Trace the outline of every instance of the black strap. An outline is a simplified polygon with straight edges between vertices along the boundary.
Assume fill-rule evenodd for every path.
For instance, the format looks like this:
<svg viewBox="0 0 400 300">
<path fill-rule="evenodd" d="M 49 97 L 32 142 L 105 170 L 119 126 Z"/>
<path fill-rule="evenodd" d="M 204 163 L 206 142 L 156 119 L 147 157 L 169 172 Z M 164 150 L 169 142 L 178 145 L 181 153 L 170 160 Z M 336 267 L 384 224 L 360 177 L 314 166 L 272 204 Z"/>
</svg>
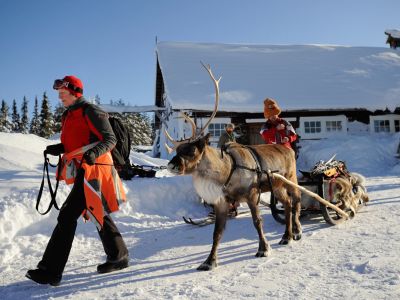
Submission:
<svg viewBox="0 0 400 300">
<path fill-rule="evenodd" d="M 36 203 L 36 210 L 42 215 L 46 215 L 51 209 L 53 205 L 58 211 L 59 209 L 58 205 L 56 201 L 56 196 L 59 183 L 59 179 L 57 175 L 57 177 L 56 186 L 54 192 L 51 183 L 48 168 L 48 164 L 52 167 L 54 167 L 58 166 L 58 176 L 61 169 L 61 157 L 59 154 L 59 160 L 57 165 L 52 165 L 49 161 L 46 154 L 44 154 L 44 158 L 43 175 L 41 184 L 37 198 Z M 50 193 L 51 197 L 51 200 L 47 209 L 44 213 L 40 212 L 39 210 L 39 206 L 44 186 L 45 177 L 45 173 L 47 173 L 47 180 Z"/>
<path fill-rule="evenodd" d="M 269 172 L 262 169 L 260 162 L 260 159 L 258 153 L 252 148 L 248 146 L 242 145 L 241 146 L 247 149 L 251 154 L 256 163 L 256 168 L 250 168 L 245 166 L 237 165 L 236 161 L 234 157 L 231 153 L 225 152 L 229 147 L 229 143 L 228 146 L 223 149 L 222 147 L 221 150 L 221 156 L 222 156 L 224 152 L 230 156 L 232 160 L 232 167 L 230 171 L 230 173 L 226 181 L 223 186 L 223 189 L 225 189 L 229 183 L 233 174 L 236 168 L 237 169 L 242 169 L 257 173 L 258 187 L 259 192 L 258 195 L 257 205 L 258 205 L 260 201 L 261 191 L 261 180 L 262 174 L 266 174 L 269 185 L 270 191 L 273 197 L 272 181 Z M 278 172 L 276 171 L 271 171 L 274 172 Z"/>
<path fill-rule="evenodd" d="M 259 190 L 257 204 L 258 205 L 260 201 L 261 191 L 261 178 L 263 173 L 262 168 L 260 163 L 260 159 L 258 153 L 252 148 L 247 146 L 243 146 L 247 149 L 248 149 L 256 163 L 256 170 L 258 182 L 258 192 Z M 271 182 L 269 179 L 269 174 L 268 172 L 263 172 L 266 174 L 267 174 L 269 184 L 270 182 L 271 193 L 273 193 L 272 191 L 272 187 Z"/>
</svg>

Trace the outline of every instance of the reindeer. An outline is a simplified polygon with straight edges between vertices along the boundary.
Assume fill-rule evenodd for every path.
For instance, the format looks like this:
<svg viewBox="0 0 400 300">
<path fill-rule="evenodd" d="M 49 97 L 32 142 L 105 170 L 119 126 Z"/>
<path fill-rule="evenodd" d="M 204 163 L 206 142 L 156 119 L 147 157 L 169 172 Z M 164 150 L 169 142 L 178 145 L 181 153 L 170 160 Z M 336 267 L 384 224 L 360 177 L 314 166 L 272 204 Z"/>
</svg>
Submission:
<svg viewBox="0 0 400 300">
<path fill-rule="evenodd" d="M 196 135 L 196 125 L 190 117 L 184 114 L 184 118 L 192 125 L 192 136 L 186 140 L 174 141 L 165 129 L 164 134 L 175 147 L 171 148 L 166 144 L 167 150 L 171 153 L 176 149 L 176 155 L 168 162 L 168 170 L 176 175 L 191 174 L 193 178 L 193 184 L 198 194 L 209 204 L 214 205 L 216 219 L 213 236 L 213 243 L 211 251 L 207 259 L 196 270 L 210 270 L 217 267 L 217 249 L 225 228 L 230 203 L 239 202 L 246 202 L 251 211 L 253 222 L 259 237 L 259 244 L 256 257 L 265 257 L 270 254 L 271 249 L 264 235 L 262 224 L 263 221 L 258 208 L 259 194 L 272 190 L 276 197 L 281 201 L 285 208 L 286 224 L 285 232 L 279 244 L 286 245 L 292 240 L 300 240 L 302 232 L 299 216 L 301 207 L 300 198 L 300 190 L 278 179 L 268 175 L 270 170 L 275 170 L 291 182 L 297 184 L 295 156 L 293 150 L 281 145 L 263 145 L 245 146 L 231 142 L 224 153 L 208 145 L 210 134 L 203 136 L 205 130 L 215 116 L 218 108 L 219 96 L 219 82 L 221 78 L 216 80 L 209 66 L 203 65 L 208 72 L 214 84 L 215 90 L 215 105 L 213 113 L 198 135 Z"/>
</svg>

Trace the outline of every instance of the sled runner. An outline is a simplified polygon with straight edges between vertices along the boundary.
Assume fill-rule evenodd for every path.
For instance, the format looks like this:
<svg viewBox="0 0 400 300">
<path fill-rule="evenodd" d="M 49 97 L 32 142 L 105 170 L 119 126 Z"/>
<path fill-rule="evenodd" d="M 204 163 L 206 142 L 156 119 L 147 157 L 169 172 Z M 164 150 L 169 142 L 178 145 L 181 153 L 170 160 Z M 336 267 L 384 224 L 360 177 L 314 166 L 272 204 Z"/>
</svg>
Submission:
<svg viewBox="0 0 400 300">
<path fill-rule="evenodd" d="M 206 217 L 197 219 L 193 219 L 189 217 L 187 218 L 184 216 L 182 217 L 185 223 L 202 227 L 207 225 L 214 224 L 215 222 L 215 214 L 211 214 L 211 213 Z M 228 219 L 232 219 L 244 216 L 250 216 L 251 214 L 250 210 L 245 210 L 243 211 L 239 211 L 235 214 L 230 214 L 228 215 Z"/>
</svg>

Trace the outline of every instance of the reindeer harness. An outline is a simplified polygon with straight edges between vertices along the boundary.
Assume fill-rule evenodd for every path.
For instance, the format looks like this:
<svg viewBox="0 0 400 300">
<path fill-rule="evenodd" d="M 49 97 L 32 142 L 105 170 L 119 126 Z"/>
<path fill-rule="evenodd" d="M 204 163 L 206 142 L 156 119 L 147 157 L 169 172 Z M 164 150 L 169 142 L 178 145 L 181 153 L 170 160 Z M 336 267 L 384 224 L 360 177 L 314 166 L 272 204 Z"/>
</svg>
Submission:
<svg viewBox="0 0 400 300">
<path fill-rule="evenodd" d="M 231 143 L 229 143 L 221 147 L 221 156 L 223 157 L 224 153 L 228 155 L 232 160 L 232 167 L 229 175 L 226 181 L 223 186 L 223 189 L 225 189 L 229 183 L 233 174 L 236 169 L 242 169 L 257 173 L 258 191 L 258 195 L 257 206 L 260 202 L 261 190 L 261 178 L 263 174 L 266 174 L 271 192 L 273 195 L 272 183 L 269 171 L 262 170 L 259 156 L 257 152 L 252 148 L 248 146 L 242 145 L 240 147 L 247 149 L 253 158 L 256 164 L 256 168 L 250 168 L 246 166 L 238 165 L 233 155 L 227 151 Z M 271 172 L 277 172 L 276 170 Z"/>
</svg>

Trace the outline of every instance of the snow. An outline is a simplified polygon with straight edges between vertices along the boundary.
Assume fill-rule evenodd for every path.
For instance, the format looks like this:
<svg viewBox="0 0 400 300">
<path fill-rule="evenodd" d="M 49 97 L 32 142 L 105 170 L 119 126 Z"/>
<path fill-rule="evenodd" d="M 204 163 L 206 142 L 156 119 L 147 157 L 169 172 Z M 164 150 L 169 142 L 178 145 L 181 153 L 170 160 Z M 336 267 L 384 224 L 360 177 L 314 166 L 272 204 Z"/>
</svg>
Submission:
<svg viewBox="0 0 400 300">
<path fill-rule="evenodd" d="M 210 65 L 216 78 L 222 77 L 220 84 L 220 100 L 219 111 L 254 112 L 262 112 L 262 101 L 267 97 L 277 98 L 282 110 L 364 108 L 371 110 L 388 108 L 392 110 L 400 104 L 400 55 L 393 49 L 374 47 L 356 47 L 332 45 L 265 45 L 159 42 L 157 46 L 157 53 L 164 80 L 166 96 L 174 109 L 212 110 L 214 106 L 214 94 L 213 85 L 199 61 Z"/>
<path fill-rule="evenodd" d="M 175 177 L 164 170 L 157 172 L 157 178 L 137 178 L 123 183 L 129 200 L 113 217 L 125 240 L 130 252 L 130 268 L 107 274 L 96 274 L 96 265 L 105 261 L 105 256 L 94 225 L 80 220 L 72 250 L 60 287 L 38 285 L 24 277 L 27 270 L 36 266 L 42 255 L 57 218 L 56 210 L 43 217 L 35 211 L 36 198 L 42 175 L 42 152 L 46 145 L 58 142 L 31 135 L 0 133 L 0 299 L 224 299 L 399 299 L 400 295 L 400 222 L 400 162 L 394 157 L 400 135 L 358 133 L 342 137 L 331 137 L 325 140 L 302 141 L 298 169 L 308 170 L 319 160 L 327 160 L 333 155 L 346 162 L 349 169 L 365 175 L 371 201 L 351 220 L 335 226 L 328 225 L 322 218 L 302 218 L 303 238 L 284 247 L 278 244 L 285 228 L 273 219 L 268 208 L 262 207 L 265 233 L 273 251 L 268 258 L 254 258 L 258 243 L 257 234 L 248 215 L 229 221 L 219 249 L 219 267 L 210 272 L 196 272 L 196 267 L 205 260 L 211 248 L 213 226 L 199 227 L 183 224 L 182 216 L 202 217 L 208 212 L 195 196 L 191 176 Z M 131 153 L 132 162 L 163 167 L 168 161 L 150 157 L 143 153 Z M 61 183 L 57 201 L 65 200 L 70 188 Z M 49 201 L 48 191 L 43 193 L 43 204 Z M 268 194 L 263 194 L 263 199 L 268 199 Z"/>
</svg>

